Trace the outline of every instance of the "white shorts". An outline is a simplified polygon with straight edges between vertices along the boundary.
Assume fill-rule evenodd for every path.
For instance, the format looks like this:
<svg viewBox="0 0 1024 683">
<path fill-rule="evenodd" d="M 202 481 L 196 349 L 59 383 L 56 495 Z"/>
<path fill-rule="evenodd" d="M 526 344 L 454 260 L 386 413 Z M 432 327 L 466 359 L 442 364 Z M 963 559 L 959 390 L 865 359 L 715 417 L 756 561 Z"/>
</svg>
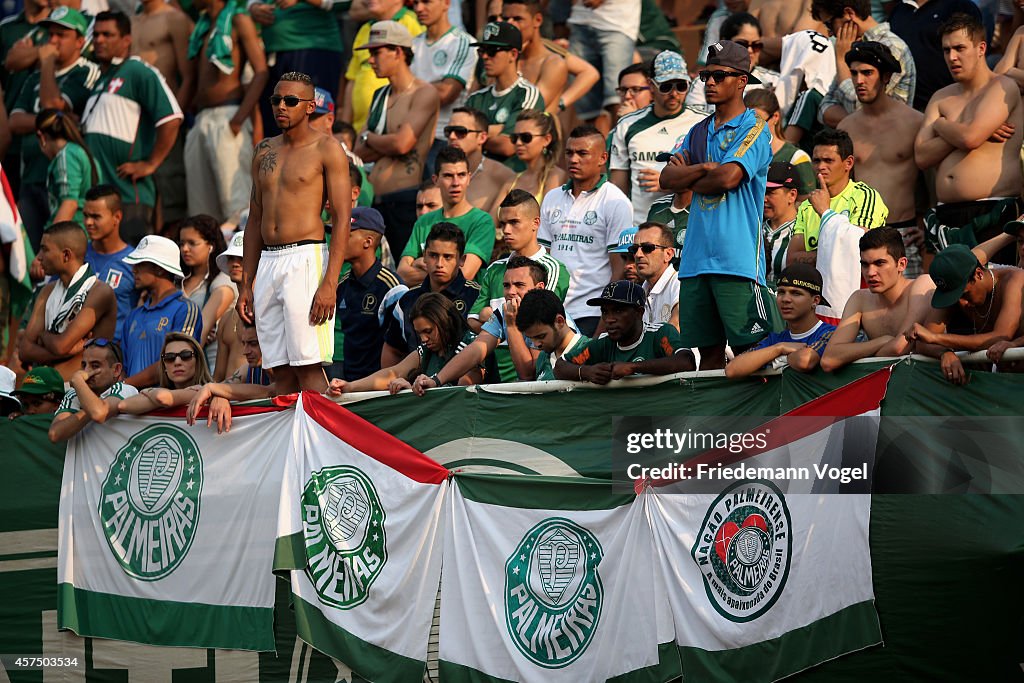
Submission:
<svg viewBox="0 0 1024 683">
<path fill-rule="evenodd" d="M 310 325 L 309 318 L 313 297 L 322 280 L 328 258 L 327 244 L 317 243 L 291 246 L 264 250 L 261 255 L 253 288 L 254 308 L 257 332 L 262 352 L 264 367 L 272 368 L 287 365 L 332 364 L 334 348 L 334 319 L 317 326 Z"/>
</svg>

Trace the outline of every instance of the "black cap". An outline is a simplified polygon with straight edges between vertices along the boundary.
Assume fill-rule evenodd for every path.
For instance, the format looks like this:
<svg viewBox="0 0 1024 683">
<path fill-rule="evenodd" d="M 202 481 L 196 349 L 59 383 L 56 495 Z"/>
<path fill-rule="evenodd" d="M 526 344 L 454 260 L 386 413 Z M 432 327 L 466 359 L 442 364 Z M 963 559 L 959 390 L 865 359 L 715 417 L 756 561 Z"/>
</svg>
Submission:
<svg viewBox="0 0 1024 683">
<path fill-rule="evenodd" d="M 599 306 L 605 303 L 614 303 L 644 308 L 646 304 L 646 294 L 642 286 L 638 283 L 625 280 L 621 280 L 607 284 L 599 297 L 588 299 L 587 306 Z"/>
<path fill-rule="evenodd" d="M 902 67 L 893 55 L 888 46 L 876 41 L 859 41 L 852 44 L 844 59 L 848 66 L 855 62 L 870 64 L 883 73 L 893 74 L 902 72 Z"/>
<path fill-rule="evenodd" d="M 785 286 L 802 288 L 814 295 L 820 297 L 820 305 L 832 306 L 823 295 L 823 280 L 819 271 L 811 265 L 803 263 L 795 263 L 786 267 L 781 273 L 776 283 L 777 287 Z"/>
<path fill-rule="evenodd" d="M 748 49 L 730 40 L 722 40 L 708 47 L 708 53 L 705 63 L 706 67 L 721 66 L 732 68 L 742 72 L 748 76 L 748 83 L 760 85 L 761 81 L 752 75 Z"/>
<path fill-rule="evenodd" d="M 482 38 L 479 42 L 472 43 L 471 47 L 487 46 L 500 48 L 522 50 L 522 38 L 521 33 L 515 25 L 509 22 L 493 22 L 488 24 L 484 27 Z"/>
<path fill-rule="evenodd" d="M 799 189 L 800 185 L 800 181 L 794 165 L 788 162 L 774 162 L 770 164 L 767 177 L 767 188 L 772 188 L 783 187 L 791 189 Z"/>
<path fill-rule="evenodd" d="M 356 207 L 351 210 L 351 230 L 362 229 L 376 232 L 382 235 L 385 234 L 385 224 L 382 216 L 377 209 L 368 207 Z"/>
</svg>

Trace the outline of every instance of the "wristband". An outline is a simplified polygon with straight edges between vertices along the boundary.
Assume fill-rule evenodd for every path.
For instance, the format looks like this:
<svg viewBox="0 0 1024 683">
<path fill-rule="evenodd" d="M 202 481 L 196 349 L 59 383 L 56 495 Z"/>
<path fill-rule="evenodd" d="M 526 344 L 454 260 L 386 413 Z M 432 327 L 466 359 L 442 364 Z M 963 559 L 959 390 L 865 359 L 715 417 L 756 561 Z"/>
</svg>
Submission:
<svg viewBox="0 0 1024 683">
<path fill-rule="evenodd" d="M 432 375 L 427 378 L 435 382 L 436 387 L 440 388 L 444 386 L 444 385 L 439 379 L 438 375 L 436 373 Z"/>
</svg>

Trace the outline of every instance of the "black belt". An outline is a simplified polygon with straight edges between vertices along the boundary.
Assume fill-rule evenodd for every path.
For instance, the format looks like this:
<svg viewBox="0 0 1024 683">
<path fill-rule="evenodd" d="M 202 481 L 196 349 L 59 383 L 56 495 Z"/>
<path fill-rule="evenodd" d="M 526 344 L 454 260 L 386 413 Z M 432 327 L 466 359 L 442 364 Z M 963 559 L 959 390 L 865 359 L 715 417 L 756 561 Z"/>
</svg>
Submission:
<svg viewBox="0 0 1024 683">
<path fill-rule="evenodd" d="M 900 229 L 913 227 L 917 226 L 917 219 L 909 219 L 894 223 L 888 223 L 885 227 Z"/>
<path fill-rule="evenodd" d="M 290 243 L 275 245 L 264 245 L 264 251 L 279 251 L 299 246 L 312 245 L 325 244 L 325 240 L 306 239 L 308 240 L 302 240 Z"/>
</svg>

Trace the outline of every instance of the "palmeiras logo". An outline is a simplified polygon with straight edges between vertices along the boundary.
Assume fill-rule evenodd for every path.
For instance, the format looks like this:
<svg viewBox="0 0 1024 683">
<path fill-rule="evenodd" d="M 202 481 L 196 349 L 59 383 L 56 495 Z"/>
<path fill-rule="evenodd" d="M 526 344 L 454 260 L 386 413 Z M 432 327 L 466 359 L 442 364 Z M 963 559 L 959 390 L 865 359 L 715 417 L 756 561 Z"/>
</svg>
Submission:
<svg viewBox="0 0 1024 683">
<path fill-rule="evenodd" d="M 379 575 L 387 560 L 385 529 L 385 512 L 372 481 L 358 468 L 350 466 L 330 466 L 311 474 L 302 494 L 304 537 L 307 560 L 306 573 L 324 603 L 342 609 L 350 609 L 366 601 L 371 586 Z"/>
<path fill-rule="evenodd" d="M 552 669 L 565 667 L 583 654 L 591 642 L 600 618 L 603 600 L 603 589 L 597 569 L 603 557 L 603 551 L 597 538 L 587 529 L 567 519 L 551 517 L 532 528 L 523 538 L 505 565 L 505 619 L 509 635 L 521 653 L 541 667 Z"/>
<path fill-rule="evenodd" d="M 199 522 L 201 494 L 204 479 L 202 458 L 198 447 L 187 431 L 168 425 L 153 425 L 135 434 L 116 454 L 102 487 L 99 510 L 109 548 L 126 573 L 141 580 L 154 581 L 169 575 L 179 566 L 191 547 Z"/>
<path fill-rule="evenodd" d="M 792 558 L 792 539 L 790 514 L 783 493 L 769 481 L 745 481 L 731 485 L 710 506 L 690 553 L 701 571 L 709 601 L 721 615 L 735 622 L 751 621 L 765 614 L 777 600 L 786 584 Z"/>
</svg>

